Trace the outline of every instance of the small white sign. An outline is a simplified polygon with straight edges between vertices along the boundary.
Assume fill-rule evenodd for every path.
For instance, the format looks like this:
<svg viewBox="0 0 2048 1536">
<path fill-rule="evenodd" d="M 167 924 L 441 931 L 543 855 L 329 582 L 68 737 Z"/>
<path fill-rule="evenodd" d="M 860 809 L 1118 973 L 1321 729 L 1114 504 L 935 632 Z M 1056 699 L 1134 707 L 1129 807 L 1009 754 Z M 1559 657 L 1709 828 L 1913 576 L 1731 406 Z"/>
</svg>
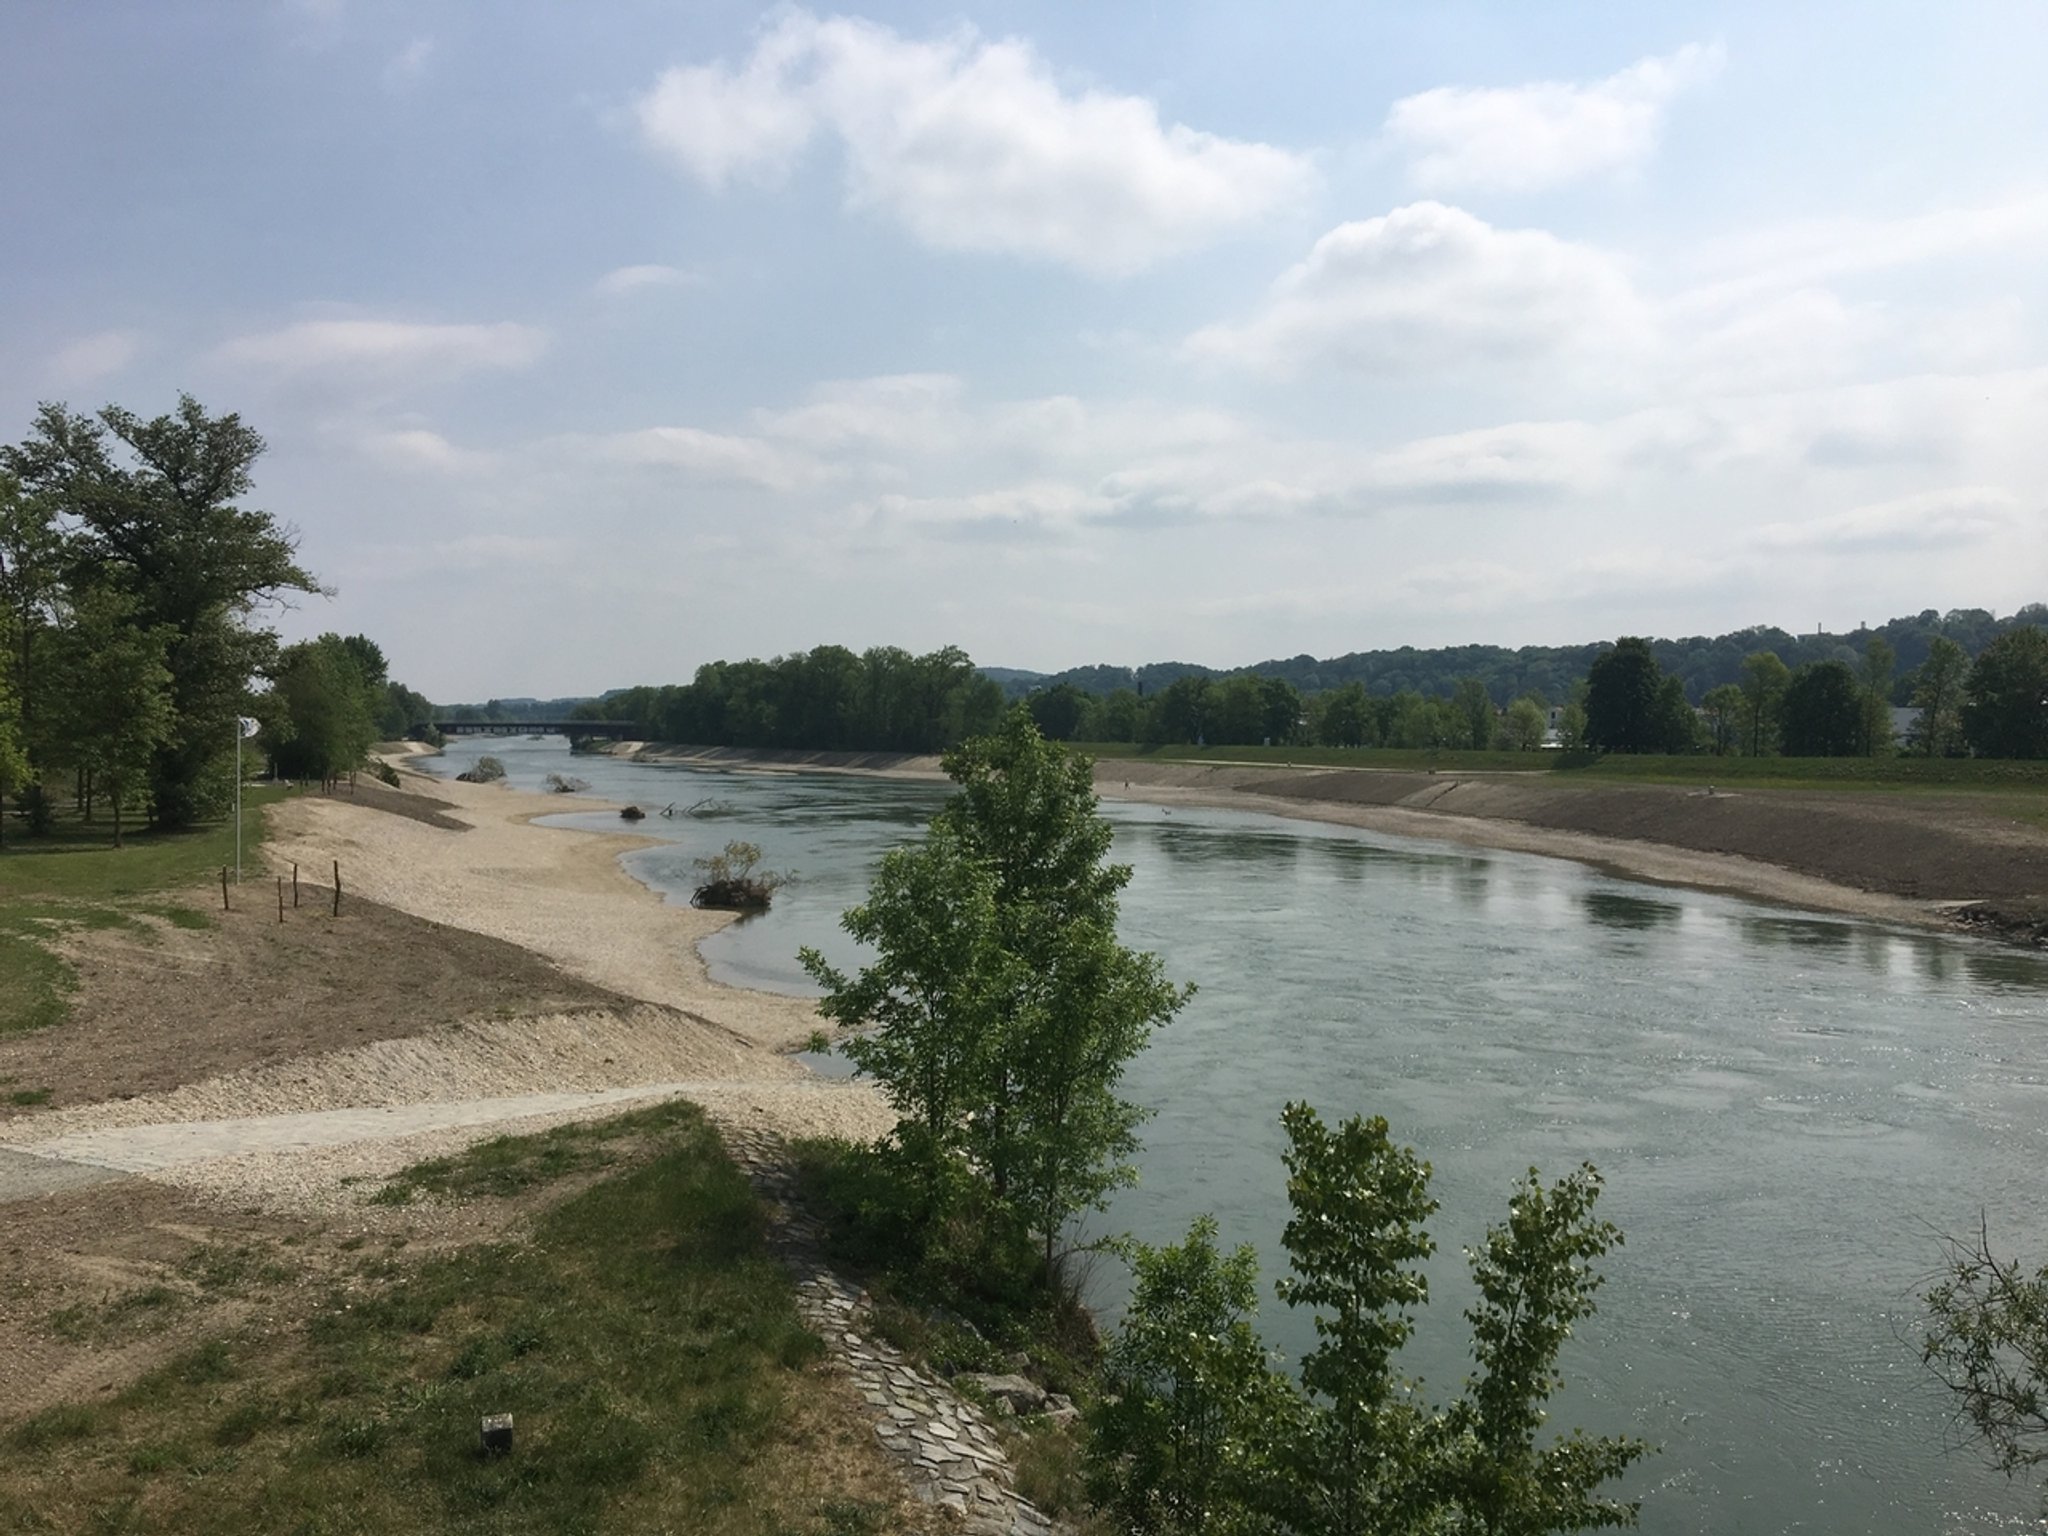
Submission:
<svg viewBox="0 0 2048 1536">
<path fill-rule="evenodd" d="M 260 722 L 250 717 L 239 717 L 240 732 L 242 739 L 253 738 L 260 731 Z"/>
</svg>

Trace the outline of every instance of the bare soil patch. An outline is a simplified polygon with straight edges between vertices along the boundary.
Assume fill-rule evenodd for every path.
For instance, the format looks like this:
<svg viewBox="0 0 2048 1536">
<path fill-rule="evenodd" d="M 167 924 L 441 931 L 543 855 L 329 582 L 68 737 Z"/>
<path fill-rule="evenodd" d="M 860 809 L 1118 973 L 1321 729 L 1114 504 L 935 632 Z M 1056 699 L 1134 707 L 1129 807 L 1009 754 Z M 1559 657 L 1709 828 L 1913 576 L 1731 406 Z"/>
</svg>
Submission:
<svg viewBox="0 0 2048 1536">
<path fill-rule="evenodd" d="M 0 1121 L 72 1105 L 160 1092 L 212 1076 L 419 1032 L 432 1024 L 479 1017 L 509 1018 L 625 1005 L 624 1000 L 513 944 L 418 918 L 348 893 L 339 917 L 331 916 L 330 889 L 302 883 L 302 905 L 278 923 L 274 881 L 258 875 L 233 891 L 234 911 L 221 912 L 217 891 L 190 896 L 186 904 L 209 917 L 203 930 L 143 918 L 141 928 L 77 931 L 63 942 L 80 978 L 70 1020 L 52 1029 L 0 1037 L 0 1081 L 16 1091 L 50 1090 L 42 1105 L 22 1108 L 0 1097 Z"/>
</svg>

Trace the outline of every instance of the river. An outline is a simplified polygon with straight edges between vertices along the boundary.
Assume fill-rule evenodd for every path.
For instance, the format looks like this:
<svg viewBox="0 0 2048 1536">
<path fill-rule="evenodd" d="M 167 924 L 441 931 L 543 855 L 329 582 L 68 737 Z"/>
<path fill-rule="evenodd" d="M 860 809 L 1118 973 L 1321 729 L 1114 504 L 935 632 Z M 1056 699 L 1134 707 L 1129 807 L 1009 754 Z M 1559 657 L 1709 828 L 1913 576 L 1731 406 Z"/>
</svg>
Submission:
<svg viewBox="0 0 2048 1536">
<path fill-rule="evenodd" d="M 1265 1337 L 1291 1359 L 1311 1345 L 1309 1320 L 1270 1300 L 1285 1206 L 1280 1106 L 1303 1097 L 1330 1119 L 1379 1113 L 1436 1168 L 1434 1295 L 1405 1363 L 1447 1397 L 1466 1371 L 1462 1248 L 1504 1215 L 1509 1184 L 1532 1163 L 1553 1177 L 1588 1159 L 1608 1180 L 1601 1208 L 1627 1235 L 1605 1264 L 1599 1312 L 1567 1347 L 1557 1422 L 1641 1435 L 1661 1448 L 1627 1479 L 1647 1532 L 1979 1532 L 2046 1529 L 2034 1494 L 1949 1446 L 1949 1402 L 1917 1363 L 1917 1293 L 1938 1263 L 1937 1233 L 1973 1229 L 1981 1210 L 2000 1246 L 2039 1259 L 2048 1247 L 2048 959 L 1971 940 L 1775 909 L 1730 897 L 1630 883 L 1563 860 L 1481 851 L 1267 816 L 1106 802 L 1119 858 L 1135 869 L 1124 903 L 1124 941 L 1155 952 L 1199 995 L 1130 1070 L 1128 1092 L 1157 1113 L 1145 1129 L 1141 1180 L 1092 1229 L 1173 1241 L 1197 1212 L 1214 1212 L 1226 1242 L 1253 1241 L 1266 1267 Z M 739 984 L 807 994 L 794 951 L 815 943 L 844 964 L 858 957 L 836 926 L 886 849 L 917 835 L 946 786 L 843 776 L 736 773 L 578 757 L 552 738 L 454 742 L 435 768 L 448 773 L 494 751 L 523 788 L 558 770 L 648 809 L 716 800 L 718 815 L 648 819 L 635 829 L 662 842 L 623 860 L 647 884 L 685 901 L 692 857 L 745 837 L 798 878 L 767 915 L 734 925 L 702 946 L 715 975 Z M 620 831 L 614 814 L 567 813 L 562 824 Z M 1097 1281 L 1113 1316 L 1115 1276 Z"/>
</svg>

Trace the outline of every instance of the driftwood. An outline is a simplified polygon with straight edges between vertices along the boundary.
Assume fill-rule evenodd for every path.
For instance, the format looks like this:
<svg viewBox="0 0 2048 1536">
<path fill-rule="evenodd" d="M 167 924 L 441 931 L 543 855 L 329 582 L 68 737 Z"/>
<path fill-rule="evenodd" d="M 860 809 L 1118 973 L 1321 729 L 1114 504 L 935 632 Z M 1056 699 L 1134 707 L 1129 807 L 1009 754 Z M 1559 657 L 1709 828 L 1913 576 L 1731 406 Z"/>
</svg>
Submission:
<svg viewBox="0 0 2048 1536">
<path fill-rule="evenodd" d="M 636 805 L 626 805 L 619 813 L 622 820 L 637 821 L 644 819 L 646 813 Z"/>
</svg>

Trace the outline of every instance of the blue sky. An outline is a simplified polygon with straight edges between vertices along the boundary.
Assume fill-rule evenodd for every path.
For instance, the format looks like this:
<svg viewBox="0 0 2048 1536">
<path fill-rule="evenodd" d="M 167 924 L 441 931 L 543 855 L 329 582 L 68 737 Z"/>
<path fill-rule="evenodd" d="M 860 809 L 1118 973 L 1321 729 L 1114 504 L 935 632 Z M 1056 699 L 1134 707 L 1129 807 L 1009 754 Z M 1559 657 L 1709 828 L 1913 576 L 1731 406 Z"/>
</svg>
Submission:
<svg viewBox="0 0 2048 1536">
<path fill-rule="evenodd" d="M 2048 8 L 2033 4 L 879 5 L 849 12 L 736 4 L 114 3 L 10 6 L 1 17 L 0 434 L 22 436 L 39 399 L 167 410 L 180 389 L 250 420 L 270 441 L 254 500 L 299 528 L 305 560 L 336 592 L 283 617 L 288 634 L 360 629 L 382 640 L 399 675 L 440 700 L 684 679 L 703 660 L 840 644 L 963 645 L 982 662 L 1040 667 L 1177 658 L 1218 664 L 1385 646 L 1857 625 L 1928 606 L 2013 607 L 2048 597 L 2048 92 Z"/>
</svg>

